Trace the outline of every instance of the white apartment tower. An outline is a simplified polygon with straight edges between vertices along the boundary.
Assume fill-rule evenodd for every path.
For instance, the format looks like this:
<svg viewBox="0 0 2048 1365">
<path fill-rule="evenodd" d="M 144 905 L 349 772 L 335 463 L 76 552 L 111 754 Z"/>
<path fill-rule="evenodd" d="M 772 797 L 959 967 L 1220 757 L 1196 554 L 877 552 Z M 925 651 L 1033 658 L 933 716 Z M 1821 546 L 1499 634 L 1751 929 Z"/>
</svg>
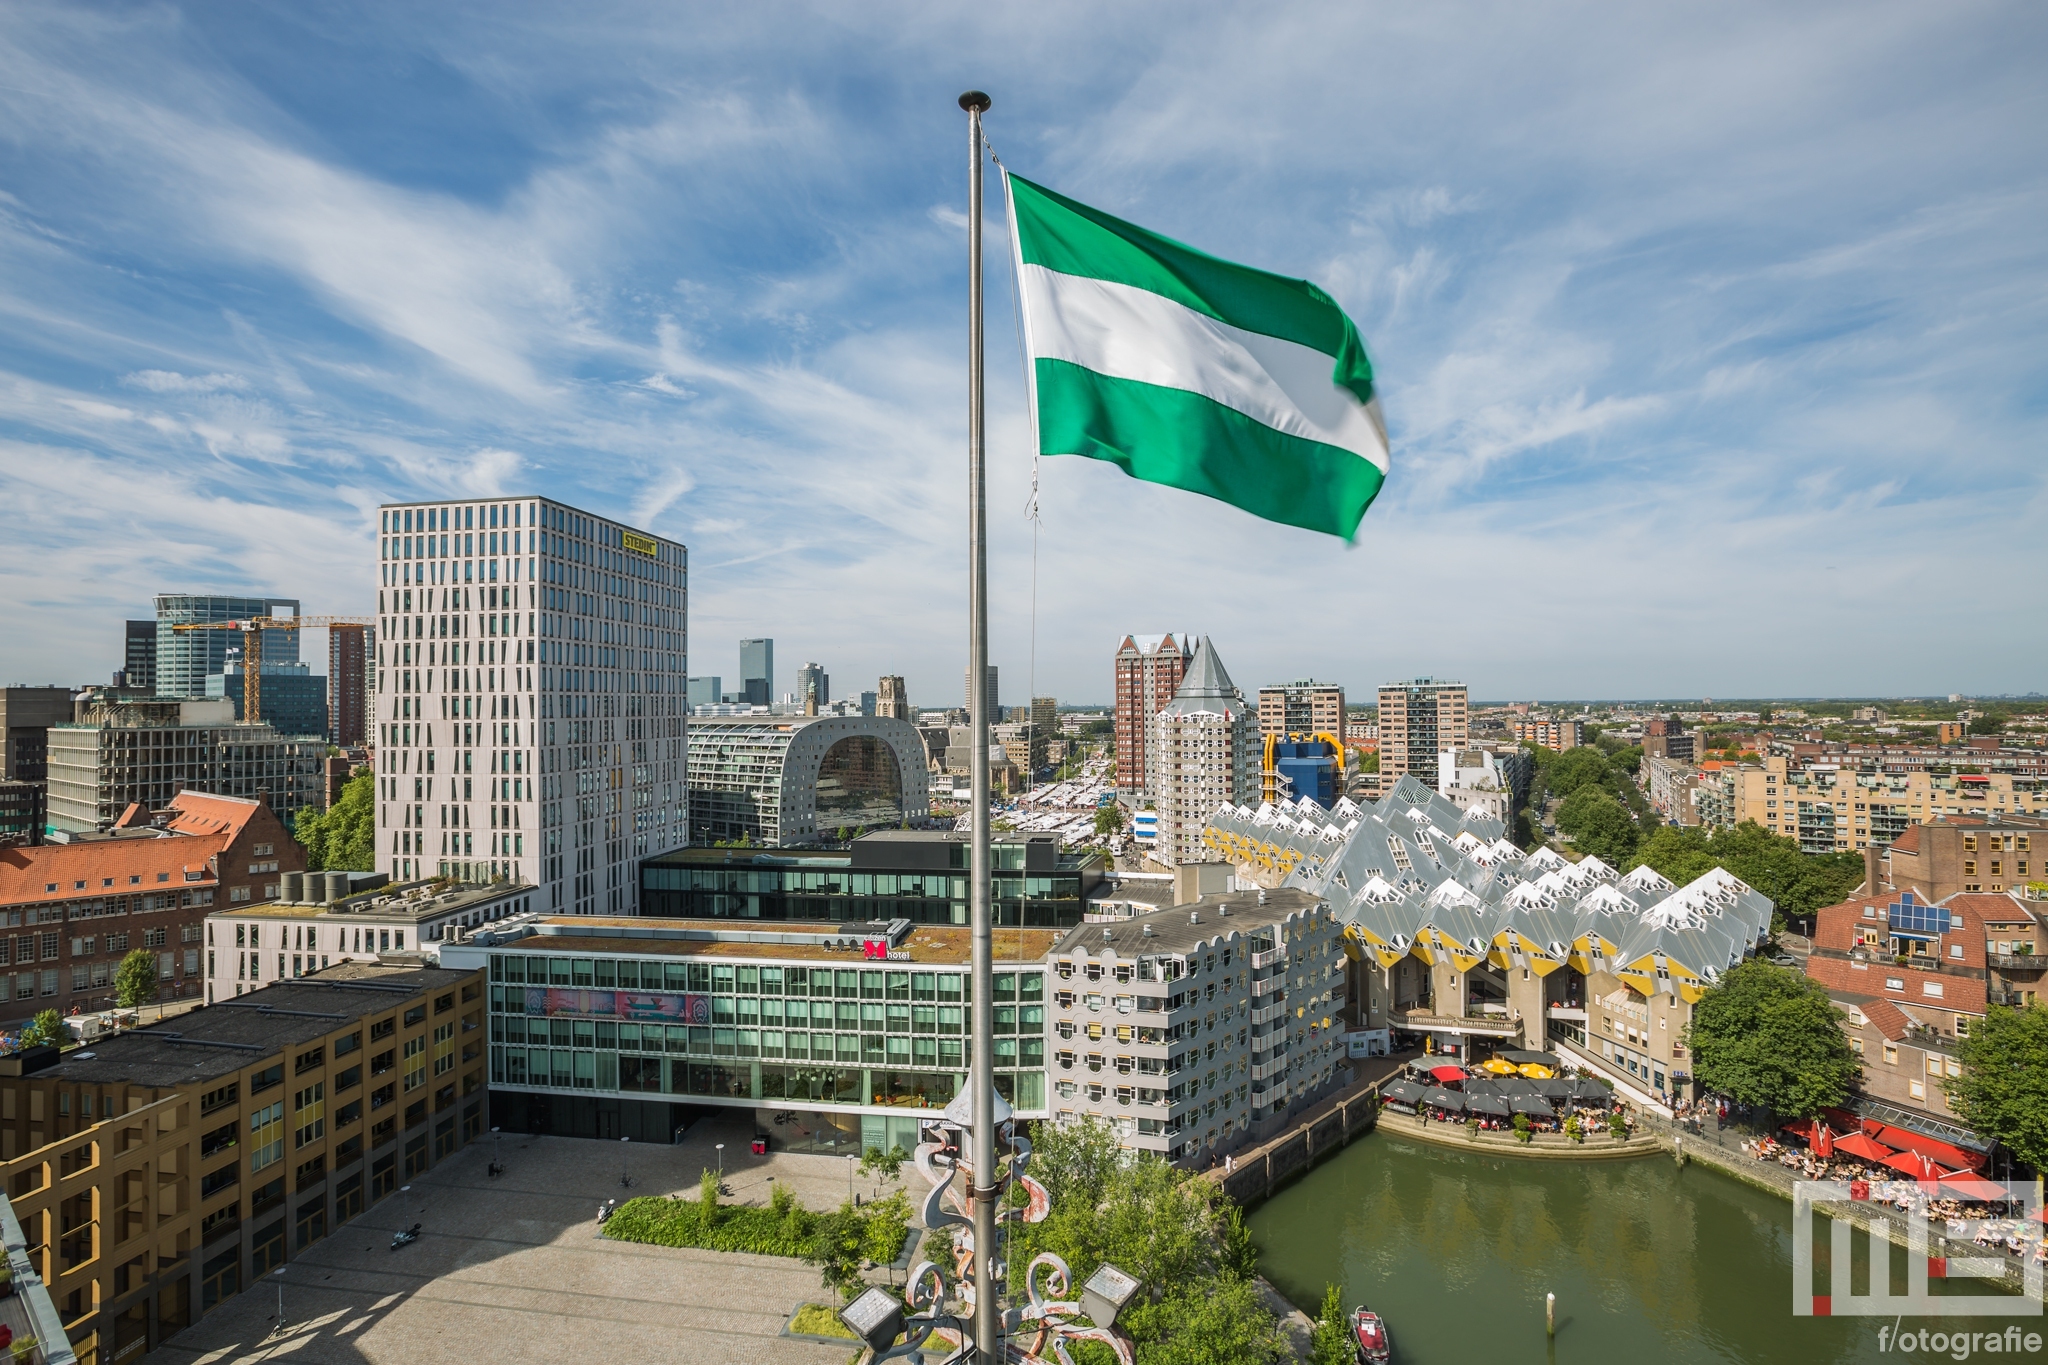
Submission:
<svg viewBox="0 0 2048 1365">
<path fill-rule="evenodd" d="M 1152 857 L 1171 865 L 1212 860 L 1201 839 L 1207 822 L 1220 806 L 1256 800 L 1260 785 L 1259 759 L 1255 748 L 1256 716 L 1227 674 L 1208 636 L 1201 636 L 1173 699 L 1156 716 L 1148 765 L 1157 809 L 1157 842 Z"/>
<path fill-rule="evenodd" d="M 683 546 L 543 498 L 524 498 L 386 505 L 380 512 L 374 700 L 377 773 L 377 868 L 400 881 L 445 874 L 473 882 L 501 877 L 540 888 L 535 907 L 560 914 L 637 914 L 637 860 L 686 844 L 687 556 Z"/>
</svg>

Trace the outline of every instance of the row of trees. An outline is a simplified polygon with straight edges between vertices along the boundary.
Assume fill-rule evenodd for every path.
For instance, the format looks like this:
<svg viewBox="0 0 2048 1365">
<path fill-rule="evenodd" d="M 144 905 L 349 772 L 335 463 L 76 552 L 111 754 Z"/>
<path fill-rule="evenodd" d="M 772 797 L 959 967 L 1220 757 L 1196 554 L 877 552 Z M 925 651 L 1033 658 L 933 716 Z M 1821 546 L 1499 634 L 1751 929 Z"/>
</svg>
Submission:
<svg viewBox="0 0 2048 1365">
<path fill-rule="evenodd" d="M 339 799 L 327 810 L 302 809 L 296 817 L 295 836 L 306 851 L 308 870 L 374 871 L 375 842 L 375 776 L 367 768 L 344 784 Z"/>
<path fill-rule="evenodd" d="M 1809 1117 L 1847 1099 L 1861 1066 L 1842 1029 L 1845 1016 L 1820 984 L 1796 971 L 1753 958 L 1731 970 L 1697 1004 L 1686 1037 L 1696 1079 L 1709 1091 L 1784 1117 Z M 2019 1009 L 1992 1005 L 1985 1020 L 1957 1045 L 1962 1073 L 1943 1082 L 1952 1110 L 1980 1136 L 2003 1144 L 2018 1158 L 2037 1169 L 2048 1169 L 2048 1005 L 2037 1003 Z"/>
</svg>

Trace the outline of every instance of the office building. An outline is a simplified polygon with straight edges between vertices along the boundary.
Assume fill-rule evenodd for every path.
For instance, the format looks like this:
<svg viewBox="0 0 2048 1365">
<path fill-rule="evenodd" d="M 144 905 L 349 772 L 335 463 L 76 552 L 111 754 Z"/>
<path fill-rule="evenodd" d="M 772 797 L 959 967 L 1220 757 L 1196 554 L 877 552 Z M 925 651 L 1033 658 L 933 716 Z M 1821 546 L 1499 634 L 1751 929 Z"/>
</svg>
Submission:
<svg viewBox="0 0 2048 1365">
<path fill-rule="evenodd" d="M 329 738 L 330 725 L 330 679 L 312 675 L 307 665 L 299 664 L 286 669 L 264 671 L 260 699 L 263 722 L 284 736 Z M 206 696 L 210 699 L 224 699 L 230 703 L 234 720 L 245 721 L 244 676 L 238 668 L 207 678 Z"/>
<path fill-rule="evenodd" d="M 328 627 L 329 652 L 328 699 L 328 736 L 332 744 L 344 748 L 363 747 L 369 736 L 372 682 L 367 663 L 371 656 L 373 630 L 361 625 L 338 625 Z M 268 703 L 270 683 L 263 683 L 266 707 Z"/>
<path fill-rule="evenodd" d="M 1295 889 L 1214 894 L 1112 923 L 1086 924 L 1067 933 L 1049 954 L 1049 1108 L 1058 1120 L 1096 1117 L 1115 1127 L 1122 1145 L 1191 1167 L 1278 1129 L 1289 1115 L 1332 1090 L 1344 1061 L 1346 971 L 1340 929 L 1328 899 Z"/>
<path fill-rule="evenodd" d="M 43 782 L 23 782 L 0 779 L 0 847 L 41 844 L 47 822 L 45 807 L 47 788 Z"/>
<path fill-rule="evenodd" d="M 168 807 L 185 790 L 265 802 L 288 826 L 303 807 L 322 808 L 324 737 L 284 737 L 272 725 L 237 723 L 229 700 L 161 700 L 82 703 L 79 719 L 49 729 L 47 818 L 53 831 L 87 833 L 110 828 L 133 806 L 147 813 Z"/>
<path fill-rule="evenodd" d="M 884 675 L 879 680 L 873 714 L 879 717 L 910 721 L 915 720 L 907 695 L 904 678 L 899 675 Z"/>
<path fill-rule="evenodd" d="M 829 677 L 820 665 L 814 662 L 807 662 L 796 673 L 796 702 L 806 709 L 806 714 L 815 714 L 817 709 L 830 703 Z"/>
<path fill-rule="evenodd" d="M 971 929 L 896 921 L 878 924 L 742 926 L 731 921 L 643 919 L 634 925 L 555 919 L 502 926 L 484 941 L 444 945 L 439 956 L 446 966 L 487 967 L 491 984 L 491 1125 L 512 1131 L 666 1143 L 691 1116 L 713 1109 L 751 1120 L 782 1151 L 848 1155 L 915 1146 L 917 1120 L 934 1117 L 966 1087 Z M 1044 958 L 1057 932 L 1024 928 L 996 935 L 993 986 L 995 1086 L 1023 1120 L 1045 1117 Z"/>
<path fill-rule="evenodd" d="M 1207 820 L 1219 807 L 1257 799 L 1260 788 L 1259 762 L 1250 707 L 1231 681 L 1209 637 L 1200 637 L 1176 694 L 1155 717 L 1150 760 L 1155 777 L 1152 790 L 1158 810 L 1158 838 L 1151 857 L 1168 864 L 1207 861 L 1200 836 Z"/>
<path fill-rule="evenodd" d="M 56 1289 L 66 1335 L 83 1360 L 136 1360 L 245 1289 L 272 1296 L 274 1285 L 260 1283 L 480 1135 L 485 1128 L 484 985 L 473 971 L 353 963 L 150 1026 L 111 1035 L 59 1059 L 53 1049 L 22 1054 L 19 1074 L 0 1076 L 0 1164 L 39 1273 Z"/>
<path fill-rule="evenodd" d="M 120 685 L 154 695 L 156 680 L 157 622 L 152 620 L 129 620 L 125 622 L 124 663 L 118 680 Z"/>
<path fill-rule="evenodd" d="M 1563 720 L 1518 720 L 1510 724 L 1510 732 L 1517 743 L 1535 745 L 1543 748 L 1560 751 L 1579 747 L 1586 742 L 1584 721 L 1575 719 Z"/>
<path fill-rule="evenodd" d="M 717 705 L 725 703 L 726 699 L 722 689 L 723 681 L 720 675 L 706 675 L 687 678 L 687 704 L 692 710 L 701 705 Z"/>
<path fill-rule="evenodd" d="M 1151 793 L 1150 759 L 1154 717 L 1172 700 L 1184 677 L 1191 653 L 1186 636 L 1164 635 L 1127 635 L 1119 645 L 1114 660 L 1115 734 L 1114 785 L 1120 793 L 1131 797 Z"/>
<path fill-rule="evenodd" d="M 690 728 L 688 746 L 689 817 L 692 837 L 700 843 L 743 839 L 770 846 L 802 844 L 833 836 L 838 830 L 894 826 L 929 815 L 929 778 L 922 741 L 908 722 L 860 717 L 744 716 L 696 718 Z"/>
<path fill-rule="evenodd" d="M 234 630 L 176 630 L 180 624 L 219 623 L 259 616 L 295 617 L 301 614 L 298 599 L 196 594 L 163 594 L 156 597 L 155 695 L 166 698 L 195 699 L 207 696 L 206 678 L 229 670 L 228 652 L 240 649 L 247 636 Z M 299 630 L 275 629 L 258 633 L 261 667 L 266 671 L 300 663 Z"/>
<path fill-rule="evenodd" d="M 987 665 L 983 695 L 984 705 L 984 719 L 990 726 L 1005 720 L 1000 707 L 998 685 L 999 671 L 996 665 Z M 963 672 L 963 707 L 971 707 L 973 686 L 971 672 Z"/>
<path fill-rule="evenodd" d="M 1378 693 L 1381 788 L 1390 790 L 1401 777 L 1412 774 L 1427 787 L 1437 781 L 1437 756 L 1443 751 L 1470 747 L 1467 687 L 1462 683 L 1420 678 L 1412 681 L 1382 685 Z"/>
<path fill-rule="evenodd" d="M 381 882 L 381 874 L 334 872 L 282 873 L 277 898 L 266 903 L 215 910 L 205 921 L 207 1002 L 232 999 L 265 986 L 312 975 L 340 962 L 376 962 L 391 953 L 415 953 L 507 918 L 533 913 L 538 890 L 532 885 L 500 882 L 481 885 L 435 881 L 394 885 Z"/>
<path fill-rule="evenodd" d="M 0 861 L 0 936 L 0 1019 L 26 1018 L 44 1009 L 95 1011 L 113 1006 L 113 975 L 127 952 L 148 948 L 158 955 L 162 999 L 180 998 L 201 988 L 200 941 L 203 918 L 217 908 L 276 897 L 283 874 L 303 871 L 304 852 L 265 803 L 185 791 L 153 819 L 147 812 L 135 812 L 127 823 L 106 833 L 9 850 Z"/>
<path fill-rule="evenodd" d="M 73 720 L 73 702 L 71 689 L 59 686 L 0 686 L 0 780 L 39 782 L 47 781 L 48 728 Z"/>
<path fill-rule="evenodd" d="M 381 513 L 379 589 L 377 869 L 399 882 L 439 874 L 479 883 L 499 876 L 544 888 L 543 909 L 576 914 L 634 914 L 637 860 L 687 842 L 686 745 L 686 553 L 683 546 L 549 500 L 532 497 L 385 507 Z"/>
<path fill-rule="evenodd" d="M 784 849 L 764 861 L 759 849 L 694 846 L 649 860 L 642 867 L 642 913 L 669 918 L 810 921 L 826 924 L 902 918 L 916 924 L 967 925 L 969 912 L 967 879 L 968 833 L 955 831 L 890 829 L 864 835 L 842 849 Z M 1063 851 L 1056 835 L 999 832 L 992 835 L 992 922 L 999 927 L 1066 929 L 1080 923 L 1105 882 L 1101 854 Z"/>
<path fill-rule="evenodd" d="M 1291 683 L 1260 688 L 1258 702 L 1259 729 L 1262 735 L 1303 735 L 1327 734 L 1340 744 L 1344 742 L 1345 702 L 1341 685 L 1301 680 Z"/>
<path fill-rule="evenodd" d="M 770 705 L 774 699 L 773 640 L 768 638 L 741 639 L 740 645 L 742 689 L 726 700 L 753 705 Z"/>
</svg>

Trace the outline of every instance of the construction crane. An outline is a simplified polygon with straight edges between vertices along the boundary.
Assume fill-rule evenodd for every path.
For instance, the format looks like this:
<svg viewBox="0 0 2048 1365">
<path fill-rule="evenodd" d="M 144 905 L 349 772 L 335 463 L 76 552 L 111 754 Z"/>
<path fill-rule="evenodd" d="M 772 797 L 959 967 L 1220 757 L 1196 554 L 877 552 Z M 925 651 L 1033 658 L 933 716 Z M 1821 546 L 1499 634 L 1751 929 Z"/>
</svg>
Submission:
<svg viewBox="0 0 2048 1365">
<path fill-rule="evenodd" d="M 341 616 L 264 617 L 260 616 L 218 622 L 173 624 L 172 630 L 180 632 L 215 630 L 234 630 L 243 634 L 242 654 L 243 692 L 242 717 L 245 722 L 255 723 L 261 720 L 261 637 L 264 631 L 315 628 L 360 631 L 376 623 L 372 618 Z"/>
</svg>

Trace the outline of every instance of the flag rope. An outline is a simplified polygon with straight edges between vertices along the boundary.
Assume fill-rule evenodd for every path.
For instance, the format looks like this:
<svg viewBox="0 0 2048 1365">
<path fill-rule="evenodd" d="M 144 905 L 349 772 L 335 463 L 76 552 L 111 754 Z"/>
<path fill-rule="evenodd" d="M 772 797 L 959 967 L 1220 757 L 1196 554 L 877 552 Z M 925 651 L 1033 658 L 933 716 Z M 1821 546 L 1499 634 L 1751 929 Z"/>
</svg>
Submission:
<svg viewBox="0 0 2048 1365">
<path fill-rule="evenodd" d="M 1027 763 L 1032 739 L 1036 737 L 1036 686 L 1035 682 L 1036 612 L 1039 555 L 1041 455 L 1033 439 L 1030 490 L 1025 516 L 1031 525 L 1032 547 L 1029 603 L 1029 658 L 1027 678 Z M 1020 370 L 1029 409 L 1031 389 L 1029 367 L 1022 326 L 1021 290 L 1016 263 L 1015 224 L 1006 215 L 1006 229 L 1012 237 L 1012 250 L 1004 254 L 1011 288 L 1010 297 Z M 982 138 L 983 147 L 1000 174 L 1007 178 L 1007 170 L 984 132 Z M 1035 413 L 1028 413 L 1034 433 L 1036 428 Z M 1010 202 L 1006 192 L 1005 204 Z"/>
</svg>

